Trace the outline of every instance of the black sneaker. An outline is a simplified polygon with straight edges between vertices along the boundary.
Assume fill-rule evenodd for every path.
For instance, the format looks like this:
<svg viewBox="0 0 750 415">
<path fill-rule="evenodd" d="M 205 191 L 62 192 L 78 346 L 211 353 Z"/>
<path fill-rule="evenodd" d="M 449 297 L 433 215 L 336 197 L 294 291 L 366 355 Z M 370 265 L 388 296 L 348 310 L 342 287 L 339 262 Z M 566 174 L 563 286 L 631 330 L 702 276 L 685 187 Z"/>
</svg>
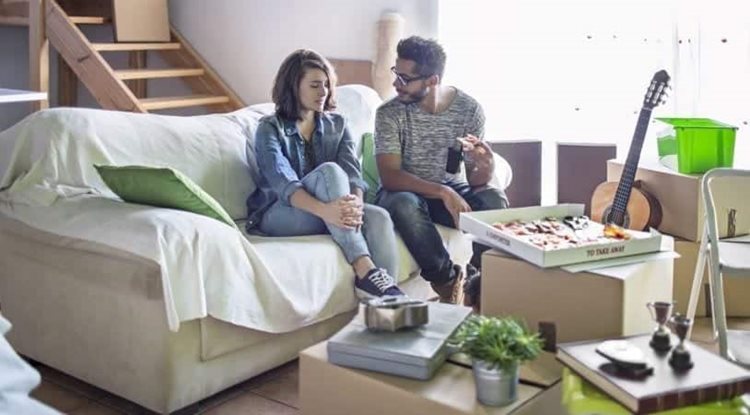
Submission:
<svg viewBox="0 0 750 415">
<path fill-rule="evenodd" d="M 462 304 L 464 275 L 461 266 L 454 263 L 452 273 L 452 279 L 442 284 L 431 283 L 431 287 L 438 294 L 440 303 Z"/>
<path fill-rule="evenodd" d="M 464 284 L 464 299 L 463 304 L 474 309 L 475 312 L 479 312 L 480 308 L 481 288 L 481 275 L 479 270 L 471 264 L 467 264 L 466 269 L 466 278 Z"/>
<path fill-rule="evenodd" d="M 403 296 L 405 295 L 396 285 L 394 280 L 385 269 L 380 268 L 376 268 L 368 272 L 364 278 L 355 278 L 355 291 L 358 297 L 363 300 L 376 297 L 389 296 Z"/>
</svg>

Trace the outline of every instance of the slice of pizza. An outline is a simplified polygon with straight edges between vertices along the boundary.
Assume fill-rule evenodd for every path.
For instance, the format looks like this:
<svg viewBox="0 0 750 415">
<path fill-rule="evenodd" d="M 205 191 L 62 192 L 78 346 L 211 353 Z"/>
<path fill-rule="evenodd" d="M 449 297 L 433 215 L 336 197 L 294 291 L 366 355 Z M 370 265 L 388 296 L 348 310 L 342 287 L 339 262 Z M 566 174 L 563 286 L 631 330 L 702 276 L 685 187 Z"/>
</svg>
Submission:
<svg viewBox="0 0 750 415">
<path fill-rule="evenodd" d="M 604 226 L 603 232 L 605 237 L 610 238 L 625 240 L 630 240 L 631 236 L 625 229 L 613 223 L 609 223 Z"/>
</svg>

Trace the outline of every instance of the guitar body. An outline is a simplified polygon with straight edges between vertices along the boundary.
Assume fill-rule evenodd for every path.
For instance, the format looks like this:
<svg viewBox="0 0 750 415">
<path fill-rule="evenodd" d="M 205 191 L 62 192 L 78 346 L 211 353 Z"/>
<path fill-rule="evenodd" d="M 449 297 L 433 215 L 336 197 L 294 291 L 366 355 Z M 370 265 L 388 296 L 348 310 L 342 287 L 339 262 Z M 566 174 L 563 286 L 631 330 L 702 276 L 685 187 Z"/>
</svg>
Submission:
<svg viewBox="0 0 750 415">
<path fill-rule="evenodd" d="M 662 219 L 662 212 L 661 205 L 655 197 L 642 188 L 640 181 L 636 181 L 633 185 L 627 204 L 625 217 L 625 221 L 622 226 L 629 229 L 640 231 L 658 227 Z M 592 220 L 602 223 L 609 222 L 608 216 L 611 211 L 618 187 L 619 182 L 604 182 L 597 186 L 593 194 L 591 204 L 591 212 Z"/>
</svg>

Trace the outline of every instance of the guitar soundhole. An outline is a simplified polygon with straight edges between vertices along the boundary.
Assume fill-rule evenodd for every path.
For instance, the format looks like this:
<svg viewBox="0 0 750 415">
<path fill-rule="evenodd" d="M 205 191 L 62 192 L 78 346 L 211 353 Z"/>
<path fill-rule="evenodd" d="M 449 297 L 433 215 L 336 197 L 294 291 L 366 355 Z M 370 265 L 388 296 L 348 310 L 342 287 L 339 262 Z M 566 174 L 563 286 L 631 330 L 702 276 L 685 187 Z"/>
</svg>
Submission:
<svg viewBox="0 0 750 415">
<path fill-rule="evenodd" d="M 627 212 L 622 213 L 617 211 L 612 210 L 612 206 L 608 206 L 605 210 L 602 216 L 603 220 L 603 223 L 613 223 L 625 228 L 629 228 L 629 222 L 630 218 Z"/>
</svg>

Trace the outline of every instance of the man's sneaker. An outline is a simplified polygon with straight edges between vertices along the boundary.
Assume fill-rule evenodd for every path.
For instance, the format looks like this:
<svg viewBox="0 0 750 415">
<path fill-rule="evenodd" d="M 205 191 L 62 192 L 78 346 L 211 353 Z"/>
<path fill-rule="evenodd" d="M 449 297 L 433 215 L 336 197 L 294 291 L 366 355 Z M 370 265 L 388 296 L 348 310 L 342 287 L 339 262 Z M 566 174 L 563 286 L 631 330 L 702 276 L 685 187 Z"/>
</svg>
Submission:
<svg viewBox="0 0 750 415">
<path fill-rule="evenodd" d="M 481 275 L 479 270 L 471 264 L 467 264 L 466 269 L 466 276 L 464 284 L 464 298 L 463 303 L 465 306 L 472 307 L 477 314 L 480 310 L 481 288 Z"/>
<path fill-rule="evenodd" d="M 368 299 L 376 297 L 381 297 L 386 295 L 393 296 L 401 296 L 405 295 L 396 285 L 394 280 L 385 269 L 379 268 L 375 268 L 368 272 L 366 276 L 362 278 L 355 278 L 355 292 L 360 299 Z"/>
<path fill-rule="evenodd" d="M 454 264 L 453 266 L 452 279 L 442 284 L 431 283 L 432 289 L 438 294 L 440 303 L 462 304 L 463 300 L 463 288 L 464 274 L 460 265 Z"/>
</svg>

